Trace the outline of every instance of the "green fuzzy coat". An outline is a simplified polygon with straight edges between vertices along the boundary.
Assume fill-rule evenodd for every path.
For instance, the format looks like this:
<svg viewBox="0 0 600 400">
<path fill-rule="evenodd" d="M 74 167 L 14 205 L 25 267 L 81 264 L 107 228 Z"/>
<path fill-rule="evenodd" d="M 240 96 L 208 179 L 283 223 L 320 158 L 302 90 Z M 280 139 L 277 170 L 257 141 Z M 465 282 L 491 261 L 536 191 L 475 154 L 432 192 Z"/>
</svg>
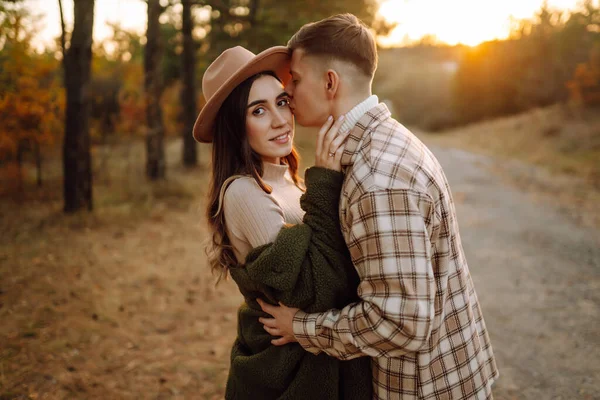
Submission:
<svg viewBox="0 0 600 400">
<path fill-rule="evenodd" d="M 359 278 L 353 265 L 340 228 L 338 209 L 343 177 L 341 173 L 314 166 L 306 171 L 306 192 L 300 199 L 302 209 L 306 212 L 303 223 L 282 229 L 274 242 L 254 249 L 248 254 L 245 266 L 230 269 L 230 273 L 245 298 L 245 304 L 240 307 L 238 314 L 238 335 L 231 353 L 231 364 L 226 391 L 226 399 L 245 400 L 277 399 L 282 400 L 317 400 L 342 399 L 363 400 L 372 399 L 372 378 L 370 358 L 363 357 L 348 361 L 341 361 L 325 354 L 314 355 L 306 351 L 297 342 L 278 347 L 270 343 L 273 338 L 263 328 L 258 317 L 269 317 L 260 308 L 255 299 L 259 297 L 272 304 L 282 303 L 309 312 L 322 312 L 334 308 L 339 309 L 358 300 L 357 289 Z"/>
</svg>

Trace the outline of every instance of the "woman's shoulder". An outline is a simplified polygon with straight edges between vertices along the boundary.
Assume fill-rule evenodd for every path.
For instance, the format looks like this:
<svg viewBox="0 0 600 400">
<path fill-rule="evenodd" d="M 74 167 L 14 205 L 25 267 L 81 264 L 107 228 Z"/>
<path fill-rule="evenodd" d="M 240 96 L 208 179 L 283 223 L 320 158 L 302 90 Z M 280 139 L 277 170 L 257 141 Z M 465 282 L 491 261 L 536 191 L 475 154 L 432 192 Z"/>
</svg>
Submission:
<svg viewBox="0 0 600 400">
<path fill-rule="evenodd" d="M 222 197 L 223 205 L 228 212 L 235 210 L 233 209 L 243 210 L 249 207 L 264 207 L 271 203 L 276 203 L 273 197 L 262 189 L 253 177 L 247 176 L 242 176 L 236 178 L 229 183 L 226 183 L 227 186 L 223 188 L 224 192 Z"/>
<path fill-rule="evenodd" d="M 224 197 L 225 201 L 230 201 L 238 199 L 241 200 L 247 199 L 249 196 L 253 196 L 260 193 L 264 193 L 254 178 L 249 176 L 240 176 L 231 180 L 224 189 Z"/>
<path fill-rule="evenodd" d="M 270 243 L 281 227 L 284 221 L 283 211 L 273 197 L 265 192 L 252 177 L 241 177 L 229 182 L 228 186 L 224 186 L 224 193 L 222 197 L 223 210 L 226 226 L 233 235 L 242 238 L 252 245 Z"/>
</svg>

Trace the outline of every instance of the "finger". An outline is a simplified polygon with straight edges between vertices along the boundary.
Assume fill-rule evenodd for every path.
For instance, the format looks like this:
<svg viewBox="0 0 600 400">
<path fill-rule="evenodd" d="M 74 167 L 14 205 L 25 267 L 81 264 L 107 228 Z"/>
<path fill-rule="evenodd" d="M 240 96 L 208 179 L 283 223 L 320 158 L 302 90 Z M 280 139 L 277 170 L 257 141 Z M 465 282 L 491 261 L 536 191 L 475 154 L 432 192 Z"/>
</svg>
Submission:
<svg viewBox="0 0 600 400">
<path fill-rule="evenodd" d="M 337 171 L 341 171 L 342 169 L 342 165 L 341 161 L 343 156 L 346 145 L 344 142 L 337 150 L 334 158 L 335 168 L 333 168 Z"/>
<path fill-rule="evenodd" d="M 323 140 L 323 146 L 322 151 L 327 151 L 325 152 L 329 153 L 330 145 L 334 138 L 336 137 L 345 117 L 344 115 L 341 115 L 335 122 L 331 127 Z"/>
<path fill-rule="evenodd" d="M 273 328 L 277 327 L 276 319 L 272 318 L 261 318 L 263 317 L 259 318 L 259 322 L 269 327 Z"/>
<path fill-rule="evenodd" d="M 274 336 L 280 337 L 281 335 L 282 337 L 281 332 L 279 329 L 266 326 L 263 326 L 264 330 L 271 335 Z"/>
<path fill-rule="evenodd" d="M 340 162 L 345 149 L 346 145 L 344 142 L 342 145 L 338 147 L 335 153 L 334 161 L 335 160 L 337 164 L 338 163 Z"/>
<path fill-rule="evenodd" d="M 318 132 L 316 146 L 316 154 L 318 155 L 322 152 L 323 139 L 326 133 L 330 128 L 333 122 L 333 117 L 330 115 L 327 120 Z"/>
<path fill-rule="evenodd" d="M 341 161 L 345 147 L 345 143 L 344 143 L 335 151 L 334 156 L 334 157 L 329 158 L 329 161 L 326 168 L 336 171 L 340 172 L 342 170 Z"/>
<path fill-rule="evenodd" d="M 257 299 L 257 301 L 263 311 L 271 315 L 273 315 L 274 310 L 275 312 L 276 307 L 272 306 L 271 305 L 266 303 L 260 299 Z"/>
<path fill-rule="evenodd" d="M 292 340 L 286 336 L 277 339 L 273 339 L 271 342 L 272 344 L 276 346 L 280 346 L 293 342 L 293 340 Z"/>
<path fill-rule="evenodd" d="M 331 143 L 329 148 L 329 152 L 331 152 L 335 153 L 340 146 L 346 141 L 349 135 L 350 131 L 351 130 L 345 130 L 344 132 L 340 132 L 334 139 Z"/>
</svg>

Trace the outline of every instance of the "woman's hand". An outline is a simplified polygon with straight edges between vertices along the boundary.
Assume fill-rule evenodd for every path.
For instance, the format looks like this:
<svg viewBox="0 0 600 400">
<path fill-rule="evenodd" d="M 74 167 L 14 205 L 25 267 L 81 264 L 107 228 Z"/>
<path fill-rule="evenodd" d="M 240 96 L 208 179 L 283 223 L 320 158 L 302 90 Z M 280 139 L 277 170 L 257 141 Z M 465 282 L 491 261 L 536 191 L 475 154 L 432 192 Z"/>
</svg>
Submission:
<svg viewBox="0 0 600 400">
<path fill-rule="evenodd" d="M 331 169 L 337 171 L 341 171 L 341 160 L 343 152 L 345 148 L 345 144 L 349 131 L 345 132 L 338 132 L 344 120 L 344 116 L 342 115 L 334 122 L 331 115 L 318 133 L 316 147 L 315 166 Z"/>
</svg>

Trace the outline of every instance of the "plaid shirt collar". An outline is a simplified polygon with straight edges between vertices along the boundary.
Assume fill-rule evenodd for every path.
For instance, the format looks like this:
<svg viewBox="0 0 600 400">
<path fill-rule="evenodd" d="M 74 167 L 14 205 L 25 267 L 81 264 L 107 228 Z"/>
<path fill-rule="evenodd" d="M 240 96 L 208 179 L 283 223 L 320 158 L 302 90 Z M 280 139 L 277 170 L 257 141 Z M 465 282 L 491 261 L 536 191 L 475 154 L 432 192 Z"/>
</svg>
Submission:
<svg viewBox="0 0 600 400">
<path fill-rule="evenodd" d="M 346 143 L 346 147 L 342 156 L 341 163 L 343 167 L 347 167 L 353 165 L 359 150 L 359 145 L 363 140 L 366 131 L 371 131 L 383 121 L 391 117 L 391 113 L 384 103 L 379 103 L 378 105 L 372 108 L 364 114 L 354 126 L 351 131 Z"/>
</svg>

